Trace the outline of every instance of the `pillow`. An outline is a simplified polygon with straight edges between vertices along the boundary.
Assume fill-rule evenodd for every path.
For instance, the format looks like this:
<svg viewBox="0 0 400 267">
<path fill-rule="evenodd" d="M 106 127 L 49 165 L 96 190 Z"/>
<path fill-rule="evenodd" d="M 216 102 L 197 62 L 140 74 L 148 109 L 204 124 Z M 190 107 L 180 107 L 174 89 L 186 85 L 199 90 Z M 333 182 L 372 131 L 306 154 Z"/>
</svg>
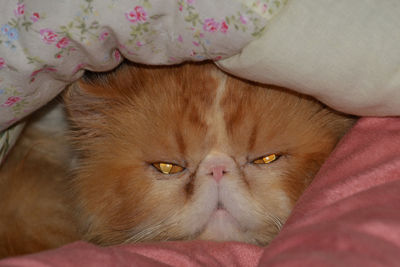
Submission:
<svg viewBox="0 0 400 267">
<path fill-rule="evenodd" d="M 230 72 L 248 79 L 264 83 L 274 84 L 292 89 L 315 97 L 336 110 L 357 115 L 368 116 L 375 116 L 400 115 L 400 36 L 399 32 L 400 24 L 400 4 L 398 0 L 367 0 L 363 1 L 331 0 L 320 1 L 308 0 L 289 1 L 287 7 L 273 19 L 262 36 L 245 47 L 241 53 L 230 58 L 220 61 L 219 65 Z"/>
</svg>

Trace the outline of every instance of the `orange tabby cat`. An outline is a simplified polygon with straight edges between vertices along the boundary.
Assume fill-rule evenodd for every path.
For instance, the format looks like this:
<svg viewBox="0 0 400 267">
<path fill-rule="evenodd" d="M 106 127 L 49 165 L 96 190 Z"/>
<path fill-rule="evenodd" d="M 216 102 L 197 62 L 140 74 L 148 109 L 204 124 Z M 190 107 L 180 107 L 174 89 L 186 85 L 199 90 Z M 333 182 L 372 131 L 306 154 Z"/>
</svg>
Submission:
<svg viewBox="0 0 400 267">
<path fill-rule="evenodd" d="M 174 67 L 149 67 L 126 64 L 107 74 L 91 74 L 67 91 L 64 98 L 71 126 L 70 138 L 74 152 L 72 176 L 66 174 L 70 156 L 58 158 L 39 151 L 34 142 L 22 142 L 29 137 L 29 129 L 0 172 L 0 256 L 32 252 L 58 246 L 77 239 L 82 239 L 101 245 L 148 241 L 201 239 L 221 241 L 232 240 L 265 245 L 278 233 L 296 201 L 340 138 L 351 125 L 353 120 L 333 112 L 313 99 L 283 90 L 241 80 L 227 75 L 209 64 L 190 64 Z M 58 136 L 55 141 L 50 139 L 47 144 L 55 150 L 57 141 L 64 139 Z M 67 151 L 69 146 L 62 140 L 57 149 Z"/>
</svg>

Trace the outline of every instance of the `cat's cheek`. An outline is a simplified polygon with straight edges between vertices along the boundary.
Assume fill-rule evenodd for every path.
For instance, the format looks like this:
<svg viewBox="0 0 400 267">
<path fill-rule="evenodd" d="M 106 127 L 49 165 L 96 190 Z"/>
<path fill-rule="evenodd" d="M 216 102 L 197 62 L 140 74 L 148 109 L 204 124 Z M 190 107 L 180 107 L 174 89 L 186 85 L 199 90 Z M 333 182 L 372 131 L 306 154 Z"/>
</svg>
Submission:
<svg viewBox="0 0 400 267">
<path fill-rule="evenodd" d="M 287 163 L 280 162 L 275 164 L 259 166 L 250 164 L 243 169 L 245 175 L 249 185 L 249 190 L 250 190 L 255 202 L 260 203 L 266 212 L 270 212 L 280 217 L 286 217 L 290 212 L 292 208 L 292 204 L 289 196 L 285 188 L 285 169 L 288 169 Z"/>
<path fill-rule="evenodd" d="M 183 175 L 177 174 L 172 175 L 157 173 L 156 175 L 152 175 L 151 180 L 151 191 L 147 194 L 151 197 L 157 196 L 167 202 L 177 202 L 182 199 L 185 198 L 185 194 L 182 189 L 188 183 L 190 179 L 190 175 L 188 174 Z"/>
<path fill-rule="evenodd" d="M 175 213 L 183 209 L 186 204 L 189 203 L 193 194 L 194 188 L 196 186 L 194 181 L 193 174 L 186 170 L 181 173 L 174 174 L 170 175 L 161 173 L 157 171 L 153 171 L 148 178 L 151 182 L 150 188 L 146 194 L 145 198 L 150 202 L 152 202 L 156 199 L 158 204 L 153 207 L 153 211 L 162 214 L 169 214 L 165 216 L 169 216 L 173 213 Z"/>
<path fill-rule="evenodd" d="M 217 204 L 218 200 L 218 191 L 215 182 L 207 177 L 198 177 L 189 174 L 175 180 L 172 176 L 167 179 L 153 181 L 150 191 L 146 194 L 146 198 L 143 203 L 151 207 L 147 208 L 152 216 L 146 219 L 143 223 L 145 225 L 154 225 L 161 221 L 168 227 L 164 229 L 167 236 L 170 232 L 172 237 L 179 237 L 185 239 L 190 239 L 197 235 L 205 226 Z M 188 184 L 192 184 L 193 188 L 191 193 L 187 193 Z"/>
</svg>

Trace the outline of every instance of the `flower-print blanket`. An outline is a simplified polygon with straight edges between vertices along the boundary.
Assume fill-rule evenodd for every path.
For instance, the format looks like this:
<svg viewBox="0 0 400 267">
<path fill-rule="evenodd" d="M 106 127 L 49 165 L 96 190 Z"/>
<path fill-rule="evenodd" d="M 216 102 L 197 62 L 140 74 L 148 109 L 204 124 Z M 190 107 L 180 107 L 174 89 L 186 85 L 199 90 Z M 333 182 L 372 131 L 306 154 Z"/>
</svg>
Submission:
<svg viewBox="0 0 400 267">
<path fill-rule="evenodd" d="M 400 115 L 400 2 L 396 0 L 371 0 L 359 1 L 337 0 L 315 1 L 309 0 L 93 0 L 55 1 L 51 0 L 3 0 L 0 12 L 0 132 L 0 162 L 11 146 L 22 128 L 21 120 L 54 98 L 70 83 L 81 77 L 85 69 L 100 71 L 113 69 L 125 58 L 132 61 L 149 64 L 174 64 L 189 60 L 199 61 L 209 59 L 216 61 L 218 65 L 227 71 L 251 80 L 279 85 L 314 96 L 337 110 L 360 115 Z"/>
<path fill-rule="evenodd" d="M 111 70 L 118 65 L 124 57 L 132 61 L 150 64 L 176 64 L 184 61 L 219 60 L 239 53 L 242 48 L 261 34 L 271 18 L 283 8 L 287 0 L 162 0 L 77 0 L 65 1 L 43 0 L 7 0 L 2 2 L 0 14 L 0 130 L 10 129 L 0 136 L 0 157 L 4 156 L 22 127 L 20 125 L 8 128 L 48 102 L 62 91 L 67 85 L 80 77 L 86 69 L 97 71 Z"/>
</svg>

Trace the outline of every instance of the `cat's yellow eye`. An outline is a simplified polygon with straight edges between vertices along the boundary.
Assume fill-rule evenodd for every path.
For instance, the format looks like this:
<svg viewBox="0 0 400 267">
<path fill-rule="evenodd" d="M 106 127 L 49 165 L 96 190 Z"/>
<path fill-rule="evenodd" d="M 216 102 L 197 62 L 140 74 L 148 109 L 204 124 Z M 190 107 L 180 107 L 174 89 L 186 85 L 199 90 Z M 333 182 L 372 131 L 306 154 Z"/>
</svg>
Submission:
<svg viewBox="0 0 400 267">
<path fill-rule="evenodd" d="M 257 164 L 268 164 L 278 159 L 279 156 L 276 154 L 271 154 L 267 156 L 264 156 L 253 161 L 252 162 L 252 163 Z"/>
<path fill-rule="evenodd" d="M 164 174 L 173 174 L 178 173 L 182 171 L 183 171 L 183 167 L 180 166 L 175 164 L 169 163 L 164 163 L 160 162 L 162 163 L 153 163 L 152 165 L 159 171 Z"/>
</svg>

